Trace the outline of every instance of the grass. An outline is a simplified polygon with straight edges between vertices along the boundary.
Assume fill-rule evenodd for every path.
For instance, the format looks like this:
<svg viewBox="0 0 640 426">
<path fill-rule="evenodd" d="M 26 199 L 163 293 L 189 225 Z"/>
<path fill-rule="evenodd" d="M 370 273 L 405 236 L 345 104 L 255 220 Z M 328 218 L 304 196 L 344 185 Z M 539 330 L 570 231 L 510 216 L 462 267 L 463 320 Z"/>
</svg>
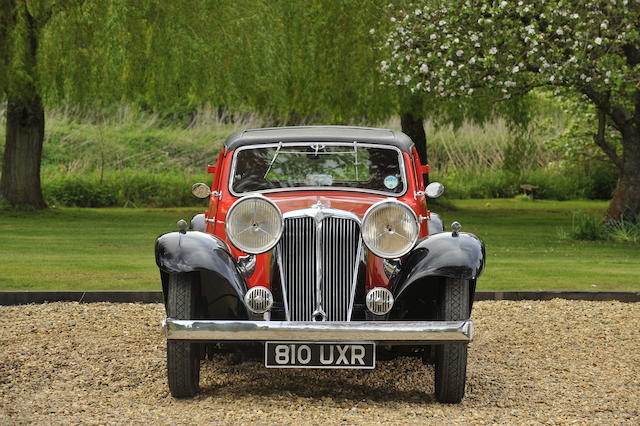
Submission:
<svg viewBox="0 0 640 426">
<path fill-rule="evenodd" d="M 513 199 L 491 199 L 487 200 L 459 200 L 455 202 L 457 210 L 441 212 L 447 224 L 456 219 L 461 222 L 464 230 L 475 233 L 483 238 L 487 247 L 487 268 L 479 283 L 479 290 L 548 290 L 555 289 L 578 290 L 640 290 L 640 245 L 602 241 L 578 241 L 562 239 L 558 232 L 560 228 L 571 228 L 573 211 L 579 210 L 599 215 L 604 213 L 608 203 L 603 201 L 553 201 L 539 200 L 532 202 L 525 202 Z"/>
<path fill-rule="evenodd" d="M 41 212 L 0 212 L 0 231 L 3 236 L 0 246 L 0 290 L 120 290 L 159 289 L 159 277 L 154 259 L 153 243 L 160 233 L 176 229 L 176 222 L 181 218 L 189 219 L 199 210 L 193 209 L 96 209 L 64 208 Z"/>
<path fill-rule="evenodd" d="M 100 209 L 60 208 L 42 212 L 18 212 L 0 211 L 0 231 L 4 237 L 0 240 L 0 290 L 151 290 L 160 288 L 159 277 L 154 261 L 153 246 L 156 235 L 176 229 L 176 222 L 181 218 L 189 219 L 202 208 L 146 209 Z M 457 219 L 463 226 L 463 231 L 473 232 L 485 239 L 488 255 L 486 272 L 479 281 L 479 290 L 536 290 L 559 289 L 586 290 L 640 290 L 640 246 L 628 243 L 577 241 L 562 240 L 558 235 L 559 228 L 571 226 L 572 212 L 578 210 L 596 214 L 604 213 L 607 203 L 595 201 L 543 201 L 525 202 L 513 199 L 491 199 L 487 200 L 460 200 L 433 209 L 441 214 L 447 224 Z"/>
</svg>

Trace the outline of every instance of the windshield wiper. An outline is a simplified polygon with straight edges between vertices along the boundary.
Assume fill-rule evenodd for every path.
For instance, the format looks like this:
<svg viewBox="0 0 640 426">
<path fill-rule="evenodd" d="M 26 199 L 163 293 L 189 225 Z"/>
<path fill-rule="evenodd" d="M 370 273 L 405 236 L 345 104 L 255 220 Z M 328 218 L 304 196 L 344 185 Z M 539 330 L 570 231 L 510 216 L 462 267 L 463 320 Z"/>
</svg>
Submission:
<svg viewBox="0 0 640 426">
<path fill-rule="evenodd" d="M 358 164 L 357 145 L 357 141 L 353 141 L 354 149 L 355 162 L 354 163 L 355 167 L 356 181 L 360 180 L 359 179 L 358 174 Z"/>
<path fill-rule="evenodd" d="M 281 140 L 278 144 L 278 146 L 270 163 L 268 168 L 263 177 L 263 179 L 266 179 L 267 174 L 269 173 L 272 166 L 276 160 L 282 146 L 282 142 Z"/>
</svg>

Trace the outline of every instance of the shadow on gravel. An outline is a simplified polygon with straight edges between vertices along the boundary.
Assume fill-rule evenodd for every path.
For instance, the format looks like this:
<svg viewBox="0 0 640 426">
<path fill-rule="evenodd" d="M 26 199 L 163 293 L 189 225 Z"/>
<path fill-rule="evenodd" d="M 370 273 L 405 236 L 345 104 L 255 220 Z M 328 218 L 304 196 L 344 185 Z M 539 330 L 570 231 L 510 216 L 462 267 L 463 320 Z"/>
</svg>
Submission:
<svg viewBox="0 0 640 426">
<path fill-rule="evenodd" d="M 236 398 L 275 397 L 294 397 L 315 399 L 330 398 L 334 401 L 340 401 L 356 403 L 365 400 L 375 402 L 394 402 L 437 403 L 433 396 L 433 368 L 422 364 L 418 358 L 401 358 L 390 361 L 379 361 L 375 370 L 342 370 L 268 369 L 259 361 L 248 361 L 237 364 L 230 363 L 228 357 L 219 356 L 212 361 L 203 362 L 201 368 L 201 398 L 215 398 L 230 396 Z"/>
</svg>

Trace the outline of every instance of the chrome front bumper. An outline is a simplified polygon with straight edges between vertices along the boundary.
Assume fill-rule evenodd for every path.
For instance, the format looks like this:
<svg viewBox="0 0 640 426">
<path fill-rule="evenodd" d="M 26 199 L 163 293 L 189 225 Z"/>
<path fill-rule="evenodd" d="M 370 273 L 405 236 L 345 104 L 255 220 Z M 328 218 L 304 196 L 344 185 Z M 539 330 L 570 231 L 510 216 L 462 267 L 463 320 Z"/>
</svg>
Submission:
<svg viewBox="0 0 640 426">
<path fill-rule="evenodd" d="M 259 321 L 213 320 L 179 320 L 168 318 L 163 321 L 167 339 L 174 340 L 219 341 L 255 341 L 278 340 L 301 341 L 372 341 L 390 343 L 408 343 L 421 344 L 444 343 L 469 343 L 473 338 L 473 324 L 471 320 L 461 321 L 399 321 L 315 322 Z"/>
</svg>

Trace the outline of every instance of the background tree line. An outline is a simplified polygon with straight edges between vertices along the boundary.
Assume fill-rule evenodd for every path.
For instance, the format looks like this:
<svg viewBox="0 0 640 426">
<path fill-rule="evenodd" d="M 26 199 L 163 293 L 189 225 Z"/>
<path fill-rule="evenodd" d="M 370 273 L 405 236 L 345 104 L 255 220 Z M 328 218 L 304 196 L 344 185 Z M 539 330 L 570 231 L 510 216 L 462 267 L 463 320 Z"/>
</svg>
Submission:
<svg viewBox="0 0 640 426">
<path fill-rule="evenodd" d="M 423 27 L 401 22 L 418 10 L 412 2 L 403 1 L 391 6 L 372 0 L 253 1 L 85 0 L 6 0 L 0 7 L 0 99 L 6 103 L 6 137 L 0 194 L 13 205 L 45 206 L 40 185 L 40 167 L 46 112 L 69 105 L 82 111 L 101 110 L 124 104 L 187 123 L 207 104 L 224 119 L 239 113 L 255 112 L 277 125 L 315 123 L 354 124 L 379 123 L 391 117 L 400 117 L 402 129 L 415 140 L 425 162 L 424 118 L 440 126 L 451 122 L 457 127 L 467 120 L 478 122 L 504 117 L 513 135 L 509 157 L 519 164 L 533 144 L 535 110 L 540 108 L 540 95 L 523 92 L 497 103 L 495 94 L 501 94 L 503 87 L 477 85 L 476 96 L 444 96 L 415 87 L 419 79 L 405 81 L 406 74 L 393 72 L 422 45 L 390 37 L 402 29 L 416 40 L 428 33 Z M 467 4 L 439 5 L 453 15 Z M 426 75 L 418 66 L 414 70 L 415 75 Z M 408 48 L 400 57 L 392 55 Z"/>
</svg>

